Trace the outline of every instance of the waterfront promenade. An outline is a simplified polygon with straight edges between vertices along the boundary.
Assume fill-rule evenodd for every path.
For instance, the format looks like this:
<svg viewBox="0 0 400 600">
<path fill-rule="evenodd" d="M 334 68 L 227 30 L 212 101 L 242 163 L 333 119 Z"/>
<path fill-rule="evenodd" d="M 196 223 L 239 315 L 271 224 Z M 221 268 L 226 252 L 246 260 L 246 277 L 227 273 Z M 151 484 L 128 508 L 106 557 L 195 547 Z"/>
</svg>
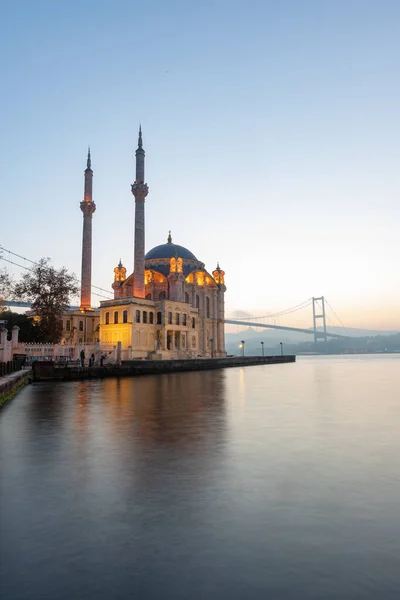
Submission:
<svg viewBox="0 0 400 600">
<path fill-rule="evenodd" d="M 81 380 L 96 378 L 131 376 L 149 375 L 190 371 L 202 371 L 216 369 L 221 369 L 242 366 L 269 365 L 295 362 L 295 355 L 278 355 L 276 356 L 259 356 L 216 358 L 208 358 L 173 360 L 140 360 L 122 361 L 121 365 L 114 364 L 103 366 L 83 367 L 74 365 L 70 366 L 66 363 L 58 363 L 51 361 L 33 361 L 33 377 L 35 381 L 48 381 Z"/>
</svg>

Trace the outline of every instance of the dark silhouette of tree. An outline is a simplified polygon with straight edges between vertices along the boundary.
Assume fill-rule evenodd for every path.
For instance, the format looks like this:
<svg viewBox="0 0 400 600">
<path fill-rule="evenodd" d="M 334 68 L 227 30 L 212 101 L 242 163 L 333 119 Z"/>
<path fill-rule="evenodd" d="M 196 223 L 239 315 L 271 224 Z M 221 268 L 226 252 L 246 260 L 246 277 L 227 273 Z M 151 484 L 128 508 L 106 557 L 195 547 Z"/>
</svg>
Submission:
<svg viewBox="0 0 400 600">
<path fill-rule="evenodd" d="M 16 324 L 19 328 L 19 341 L 24 342 L 37 342 L 38 327 L 35 326 L 32 318 L 25 314 L 16 313 L 9 310 L 4 310 L 1 316 L 1 319 L 6 321 L 5 327 L 6 327 L 8 331 L 8 336 L 11 340 L 12 330 Z"/>
<path fill-rule="evenodd" d="M 6 268 L 2 268 L 4 269 L 0 269 L 0 314 L 1 316 L 6 309 L 7 311 L 5 298 L 8 298 L 12 297 L 13 291 L 13 284 L 12 279 L 9 274 Z"/>
<path fill-rule="evenodd" d="M 63 311 L 69 306 L 71 297 L 75 296 L 78 292 L 78 283 L 74 274 L 69 273 L 65 266 L 57 270 L 51 265 L 48 258 L 42 258 L 30 271 L 23 274 L 21 281 L 15 284 L 14 296 L 32 302 L 32 313 L 37 334 L 36 341 L 57 343 L 61 339 L 62 329 L 61 319 Z"/>
</svg>

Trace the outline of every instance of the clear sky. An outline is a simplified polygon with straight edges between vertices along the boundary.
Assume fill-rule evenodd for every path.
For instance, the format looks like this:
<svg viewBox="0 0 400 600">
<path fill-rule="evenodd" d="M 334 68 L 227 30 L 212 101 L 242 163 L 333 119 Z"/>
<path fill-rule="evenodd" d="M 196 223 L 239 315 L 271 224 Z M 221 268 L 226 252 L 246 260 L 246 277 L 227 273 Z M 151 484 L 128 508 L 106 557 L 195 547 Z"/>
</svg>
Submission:
<svg viewBox="0 0 400 600">
<path fill-rule="evenodd" d="M 133 199 L 131 192 L 138 125 L 142 122 L 149 193 L 146 203 L 146 250 L 165 242 L 170 228 L 174 241 L 189 248 L 212 271 L 218 259 L 227 276 L 226 313 L 242 310 L 253 316 L 287 308 L 313 296 L 325 295 L 343 322 L 349 326 L 400 330 L 400 185 L 399 181 L 400 33 L 400 2 L 396 0 L 215 0 L 211 1 L 59 0 L 0 0 L 1 95 L 0 163 L 2 211 L 0 244 L 30 259 L 50 256 L 56 266 L 66 265 L 80 277 L 83 182 L 87 145 L 91 144 L 96 210 L 93 220 L 93 284 L 109 289 L 120 257 L 130 272 L 133 267 Z M 286 324 L 298 324 L 300 318 L 290 314 Z M 310 314 L 301 317 L 307 326 L 312 322 Z"/>
</svg>

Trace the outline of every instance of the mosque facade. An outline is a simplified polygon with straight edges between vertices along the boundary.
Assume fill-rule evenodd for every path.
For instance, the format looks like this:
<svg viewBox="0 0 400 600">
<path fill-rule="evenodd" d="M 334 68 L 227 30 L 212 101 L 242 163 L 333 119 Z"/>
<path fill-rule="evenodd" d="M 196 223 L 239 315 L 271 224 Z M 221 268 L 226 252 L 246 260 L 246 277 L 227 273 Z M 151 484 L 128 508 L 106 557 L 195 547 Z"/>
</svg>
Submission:
<svg viewBox="0 0 400 600">
<path fill-rule="evenodd" d="M 136 153 L 136 178 L 131 188 L 135 201 L 134 252 L 134 271 L 130 274 L 120 260 L 114 270 L 113 299 L 100 302 L 99 313 L 91 308 L 92 218 L 96 208 L 92 198 L 92 175 L 90 153 L 85 174 L 85 191 L 81 209 L 83 213 L 82 269 L 81 282 L 81 301 L 79 310 L 71 312 L 69 326 L 65 319 L 63 335 L 64 341 L 68 339 L 68 329 L 77 332 L 75 342 L 99 340 L 101 346 L 121 343 L 124 358 L 137 358 L 171 359 L 226 356 L 224 329 L 225 310 L 224 305 L 225 285 L 224 272 L 218 265 L 210 274 L 202 262 L 188 249 L 173 242 L 170 231 L 166 241 L 145 253 L 145 202 L 149 189 L 145 181 L 145 154 L 140 128 Z M 87 336 L 79 336 L 79 330 L 87 332 Z M 72 319 L 77 323 L 72 327 Z"/>
</svg>

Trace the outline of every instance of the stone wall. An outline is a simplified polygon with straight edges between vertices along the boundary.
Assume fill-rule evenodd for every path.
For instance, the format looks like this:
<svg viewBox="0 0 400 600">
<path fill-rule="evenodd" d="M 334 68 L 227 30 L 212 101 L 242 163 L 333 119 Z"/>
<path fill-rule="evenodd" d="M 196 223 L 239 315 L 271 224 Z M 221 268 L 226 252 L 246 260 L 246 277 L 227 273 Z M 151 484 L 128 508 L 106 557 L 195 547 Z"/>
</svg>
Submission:
<svg viewBox="0 0 400 600">
<path fill-rule="evenodd" d="M 30 381 L 32 377 L 32 373 L 30 369 L 27 370 L 19 371 L 0 379 L 0 408 L 2 407 L 17 394 L 18 391 L 23 387 Z"/>
<path fill-rule="evenodd" d="M 108 365 L 101 367 L 82 368 L 78 366 L 58 365 L 52 362 L 43 362 L 37 361 L 33 364 L 34 380 L 47 380 L 51 381 L 60 380 L 74 380 L 96 378 L 146 375 L 189 371 L 193 371 L 262 365 L 267 365 L 296 362 L 294 355 L 265 357 L 243 357 L 194 359 L 182 360 L 142 360 L 122 361 L 121 366 L 113 365 Z"/>
</svg>

